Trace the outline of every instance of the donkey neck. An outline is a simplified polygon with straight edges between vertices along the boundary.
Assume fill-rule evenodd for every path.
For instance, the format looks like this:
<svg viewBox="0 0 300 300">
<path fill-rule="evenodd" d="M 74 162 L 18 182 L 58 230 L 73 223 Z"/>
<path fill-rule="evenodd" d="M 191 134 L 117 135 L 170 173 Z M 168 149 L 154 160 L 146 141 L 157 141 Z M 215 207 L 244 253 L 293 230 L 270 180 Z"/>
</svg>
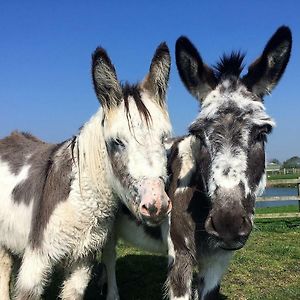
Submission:
<svg viewBox="0 0 300 300">
<path fill-rule="evenodd" d="M 111 198 L 112 196 L 111 177 L 113 176 L 105 143 L 102 124 L 103 116 L 103 111 L 101 107 L 82 128 L 76 140 L 76 153 L 78 172 L 79 184 L 86 187 L 86 189 L 90 189 L 95 193 L 102 194 L 105 190 L 106 197 Z"/>
<path fill-rule="evenodd" d="M 169 193 L 172 194 L 180 192 L 181 193 L 190 193 L 190 189 L 201 194 L 205 194 L 207 189 L 204 178 L 203 177 L 203 173 L 207 171 L 207 166 L 208 160 L 205 154 L 201 149 L 199 142 L 196 137 L 192 135 L 188 135 L 177 139 L 172 146 L 168 161 L 168 170 L 171 175 L 171 178 L 169 188 Z"/>
</svg>

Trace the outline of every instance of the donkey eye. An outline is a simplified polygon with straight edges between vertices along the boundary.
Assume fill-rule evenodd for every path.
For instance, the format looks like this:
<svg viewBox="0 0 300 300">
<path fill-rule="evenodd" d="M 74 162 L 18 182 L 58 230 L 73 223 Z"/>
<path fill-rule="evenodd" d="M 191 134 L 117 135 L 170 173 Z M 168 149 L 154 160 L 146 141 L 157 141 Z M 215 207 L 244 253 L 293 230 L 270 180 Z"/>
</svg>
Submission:
<svg viewBox="0 0 300 300">
<path fill-rule="evenodd" d="M 126 147 L 124 142 L 118 138 L 114 138 L 116 139 L 111 139 L 108 144 L 110 150 L 114 152 L 115 151 L 119 151 L 125 149 L 125 147 Z"/>
<path fill-rule="evenodd" d="M 206 140 L 204 132 L 200 131 L 202 132 L 199 132 L 196 134 L 195 135 L 200 142 L 201 146 L 206 146 Z"/>
<path fill-rule="evenodd" d="M 262 141 L 266 142 L 267 140 L 267 133 L 265 132 L 259 132 L 256 136 L 255 140 L 258 142 L 262 142 Z"/>
<path fill-rule="evenodd" d="M 266 126 L 259 128 L 257 132 L 256 131 L 255 141 L 258 142 L 267 142 L 267 136 L 271 131 L 271 126 Z"/>
<path fill-rule="evenodd" d="M 125 146 L 124 142 L 117 138 L 118 139 L 114 139 L 113 142 L 114 144 L 122 147 L 126 147 Z"/>
<path fill-rule="evenodd" d="M 169 136 L 166 132 L 165 134 L 162 134 L 161 139 L 162 144 L 165 144 L 163 143 L 167 142 L 168 138 L 169 140 Z"/>
</svg>

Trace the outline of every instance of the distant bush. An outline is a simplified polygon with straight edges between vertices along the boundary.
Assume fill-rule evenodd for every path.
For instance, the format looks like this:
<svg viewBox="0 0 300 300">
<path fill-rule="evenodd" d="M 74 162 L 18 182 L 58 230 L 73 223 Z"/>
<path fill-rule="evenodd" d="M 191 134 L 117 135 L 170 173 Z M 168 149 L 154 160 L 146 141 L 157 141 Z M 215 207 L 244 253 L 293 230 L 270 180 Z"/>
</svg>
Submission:
<svg viewBox="0 0 300 300">
<path fill-rule="evenodd" d="M 283 162 L 282 167 L 283 168 L 300 168 L 300 157 L 296 156 L 294 156 L 292 157 L 287 160 Z"/>
</svg>

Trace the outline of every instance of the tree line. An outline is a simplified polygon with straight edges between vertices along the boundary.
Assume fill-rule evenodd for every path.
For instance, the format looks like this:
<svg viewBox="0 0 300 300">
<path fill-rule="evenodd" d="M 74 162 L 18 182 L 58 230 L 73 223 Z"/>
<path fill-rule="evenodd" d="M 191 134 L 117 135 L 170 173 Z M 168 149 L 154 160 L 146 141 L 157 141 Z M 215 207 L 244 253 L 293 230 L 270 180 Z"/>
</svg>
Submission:
<svg viewBox="0 0 300 300">
<path fill-rule="evenodd" d="M 279 160 L 275 158 L 270 160 L 269 163 L 277 164 L 281 166 L 281 168 L 300 168 L 300 157 L 296 156 L 294 156 L 286 160 L 282 163 Z"/>
</svg>

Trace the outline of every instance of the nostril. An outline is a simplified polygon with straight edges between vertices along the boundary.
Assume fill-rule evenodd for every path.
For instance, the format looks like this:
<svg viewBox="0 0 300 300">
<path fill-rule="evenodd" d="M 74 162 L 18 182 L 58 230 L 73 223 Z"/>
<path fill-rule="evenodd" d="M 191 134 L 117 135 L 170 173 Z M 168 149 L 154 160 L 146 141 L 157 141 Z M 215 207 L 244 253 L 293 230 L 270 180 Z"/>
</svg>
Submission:
<svg viewBox="0 0 300 300">
<path fill-rule="evenodd" d="M 145 216 L 150 216 L 149 210 L 148 209 L 146 205 L 144 204 L 140 206 L 140 213 Z"/>
<path fill-rule="evenodd" d="M 242 219 L 241 225 L 239 229 L 239 235 L 242 236 L 248 236 L 250 233 L 252 229 L 252 227 L 250 219 L 246 216 L 245 215 Z"/>
<path fill-rule="evenodd" d="M 205 222 L 205 229 L 207 232 L 208 233 L 215 236 L 219 237 L 219 234 L 216 229 L 213 221 L 213 219 L 211 216 L 207 218 Z"/>
<path fill-rule="evenodd" d="M 151 204 L 153 205 L 149 205 L 148 210 L 148 211 L 151 216 L 155 216 L 157 214 L 158 210 L 158 209 L 155 205 Z"/>
<path fill-rule="evenodd" d="M 158 208 L 154 205 L 152 204 L 148 205 L 146 204 L 142 204 L 140 207 L 140 212 L 143 216 L 150 217 L 156 216 L 157 212 L 158 212 Z"/>
</svg>

